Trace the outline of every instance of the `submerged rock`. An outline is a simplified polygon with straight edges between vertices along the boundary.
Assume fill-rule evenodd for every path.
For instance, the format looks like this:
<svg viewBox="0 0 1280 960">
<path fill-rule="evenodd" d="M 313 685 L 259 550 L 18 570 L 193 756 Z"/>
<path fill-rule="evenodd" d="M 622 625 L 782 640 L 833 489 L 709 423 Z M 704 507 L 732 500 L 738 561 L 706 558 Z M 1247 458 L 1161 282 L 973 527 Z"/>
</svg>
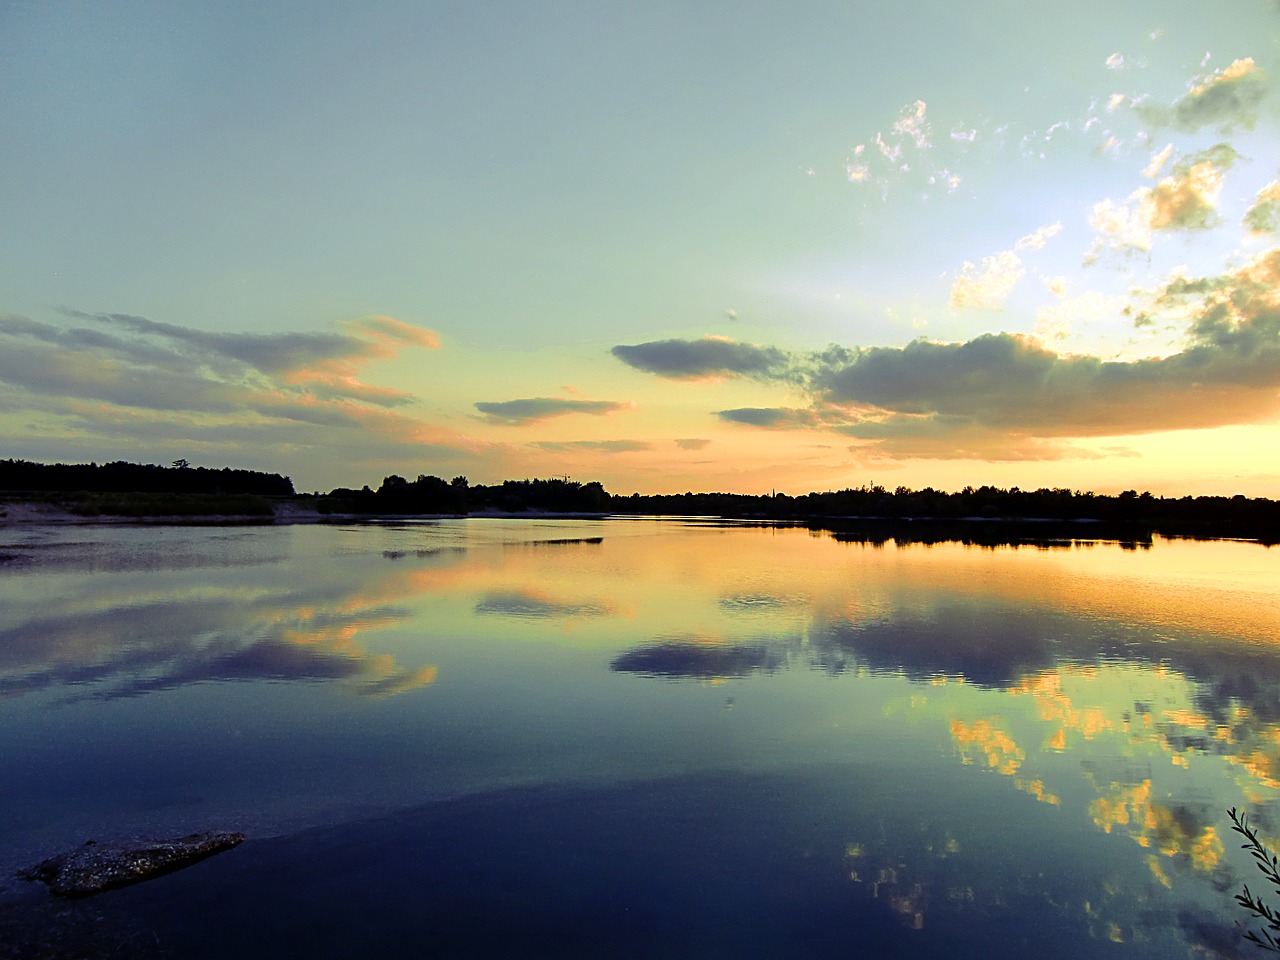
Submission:
<svg viewBox="0 0 1280 960">
<path fill-rule="evenodd" d="M 178 870 L 237 845 L 245 839 L 244 834 L 236 833 L 198 833 L 170 840 L 103 843 L 90 840 L 80 847 L 45 860 L 31 868 L 18 872 L 19 879 L 47 884 L 52 894 L 65 897 L 83 897 L 144 881 L 160 875 Z"/>
</svg>

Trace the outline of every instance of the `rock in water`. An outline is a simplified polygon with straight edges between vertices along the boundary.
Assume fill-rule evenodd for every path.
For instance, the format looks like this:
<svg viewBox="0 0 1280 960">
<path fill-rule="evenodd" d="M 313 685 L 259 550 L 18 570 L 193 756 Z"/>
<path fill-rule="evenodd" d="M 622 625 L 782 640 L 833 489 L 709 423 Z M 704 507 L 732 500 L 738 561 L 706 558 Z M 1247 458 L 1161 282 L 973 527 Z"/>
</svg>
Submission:
<svg viewBox="0 0 1280 960">
<path fill-rule="evenodd" d="M 237 833 L 198 833 L 175 839 L 126 843 L 101 843 L 91 840 L 78 848 L 48 859 L 18 874 L 22 880 L 45 882 L 54 895 L 66 897 L 83 897 L 144 881 L 160 875 L 178 870 L 237 845 L 245 839 L 244 834 Z"/>
</svg>

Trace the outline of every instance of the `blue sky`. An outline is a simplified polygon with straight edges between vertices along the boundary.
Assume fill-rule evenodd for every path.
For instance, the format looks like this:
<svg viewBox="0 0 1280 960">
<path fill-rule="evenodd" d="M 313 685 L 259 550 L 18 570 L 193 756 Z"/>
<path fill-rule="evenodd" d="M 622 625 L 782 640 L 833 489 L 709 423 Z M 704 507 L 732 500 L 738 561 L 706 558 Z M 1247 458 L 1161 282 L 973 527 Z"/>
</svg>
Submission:
<svg viewBox="0 0 1280 960">
<path fill-rule="evenodd" d="M 376 481 L 387 473 L 600 478 L 611 491 L 810 489 L 874 484 L 951 487 L 980 484 L 1274 495 L 1280 473 L 1280 358 L 1276 58 L 1280 11 L 1263 0 L 1209 3 L 672 5 L 339 3 L 210 4 L 12 2 L 0 7 L 0 265 L 0 455 L 41 460 L 177 460 L 285 471 L 303 490 Z"/>
</svg>

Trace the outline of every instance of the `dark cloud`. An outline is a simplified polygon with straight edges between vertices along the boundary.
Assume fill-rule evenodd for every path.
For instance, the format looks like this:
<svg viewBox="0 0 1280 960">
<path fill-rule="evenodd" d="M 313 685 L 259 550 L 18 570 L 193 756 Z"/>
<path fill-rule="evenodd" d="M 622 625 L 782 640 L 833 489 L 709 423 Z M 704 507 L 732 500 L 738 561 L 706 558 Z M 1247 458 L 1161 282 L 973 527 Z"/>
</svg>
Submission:
<svg viewBox="0 0 1280 960">
<path fill-rule="evenodd" d="M 1144 99 L 1134 104 L 1140 117 L 1151 124 L 1175 127 L 1191 133 L 1206 127 L 1213 127 L 1222 132 L 1229 132 L 1238 128 L 1251 129 L 1256 125 L 1262 103 L 1269 91 L 1269 80 L 1252 58 L 1243 58 L 1194 82 L 1186 94 L 1170 105 L 1158 104 Z"/>
<path fill-rule="evenodd" d="M 1240 127 L 1251 130 L 1256 123 L 1260 105 L 1267 93 L 1269 85 L 1265 75 L 1250 57 L 1239 60 L 1194 84 L 1189 92 L 1172 106 L 1169 115 L 1173 125 L 1188 131 L 1194 131 L 1206 126 L 1215 126 L 1225 131 Z"/>
<path fill-rule="evenodd" d="M 151 363 L 131 363 L 90 351 L 70 349 L 47 343 L 15 342 L 10 338 L 2 338 L 9 341 L 0 346 L 0 380 L 39 395 L 74 397 L 154 410 L 180 410 L 228 413 L 242 408 L 247 398 L 240 387 L 217 380 L 187 375 L 180 367 L 176 370 Z"/>
<path fill-rule="evenodd" d="M 805 427 L 819 425 L 820 419 L 812 410 L 785 408 L 737 408 L 717 411 L 716 415 L 721 419 L 730 422 L 768 428 L 791 428 L 799 426 Z"/>
<path fill-rule="evenodd" d="M 742 677 L 759 672 L 775 672 L 787 664 L 786 645 L 765 641 L 750 643 L 712 643 L 681 639 L 655 643 L 625 652 L 611 662 L 611 670 L 670 679 L 702 679 Z"/>
<path fill-rule="evenodd" d="M 554 417 L 577 413 L 596 415 L 603 415 L 628 408 L 629 404 L 610 401 L 595 401 L 560 398 L 529 398 L 498 402 L 478 402 L 473 405 L 492 422 L 519 425 L 537 422 Z"/>
<path fill-rule="evenodd" d="M 846 348 L 835 346 L 775 367 L 775 380 L 808 394 L 809 408 L 753 407 L 717 411 L 720 420 L 761 428 L 820 427 L 867 442 L 853 449 L 867 456 L 1023 460 L 1095 455 L 1064 442 L 1066 438 L 1125 435 L 1266 421 L 1280 411 L 1280 250 L 1275 247 L 1230 273 L 1214 277 L 1175 277 L 1145 298 L 1144 307 L 1133 316 L 1139 325 L 1163 316 L 1185 324 L 1185 348 L 1169 356 L 1123 361 L 1057 353 L 1030 337 L 997 332 L 955 344 L 917 340 L 903 347 Z M 1233 163 L 1235 151 L 1219 146 L 1189 159 L 1190 165 Z M 667 341 L 662 350 L 677 357 L 676 341 Z"/>
<path fill-rule="evenodd" d="M 595 451 L 607 453 L 614 453 L 644 451 L 652 448 L 652 444 L 644 441 L 624 440 L 584 441 L 561 442 L 551 441 L 538 442 L 534 445 L 541 449 L 558 452 L 587 451 Z"/>
<path fill-rule="evenodd" d="M 724 339 L 708 337 L 698 340 L 663 340 L 631 345 L 617 345 L 612 350 L 613 355 L 634 368 L 668 378 L 683 379 L 729 376 L 741 376 L 767 380 L 786 379 L 790 356 L 778 348 L 736 342 Z"/>
<path fill-rule="evenodd" d="M 12 315 L 0 316 L 0 395 L 5 406 L 62 419 L 47 427 L 73 426 L 89 434 L 85 447 L 105 437 L 169 435 L 192 444 L 231 443 L 231 434 L 275 437 L 272 442 L 296 448 L 343 446 L 349 455 L 371 445 L 406 452 L 449 447 L 451 454 L 465 454 L 451 437 L 391 408 L 405 407 L 415 399 L 408 394 L 359 381 L 359 366 L 374 357 L 389 357 L 407 345 L 431 346 L 435 334 L 389 318 L 368 318 L 347 325 L 367 332 L 371 340 L 345 334 L 295 333 L 276 335 L 214 334 L 125 314 L 91 314 L 64 308 L 62 315 L 98 326 L 70 327 Z"/>
<path fill-rule="evenodd" d="M 703 449 L 711 443 L 711 439 L 695 438 L 680 438 L 673 441 L 677 447 L 687 450 L 699 450 Z"/>
<path fill-rule="evenodd" d="M 384 351 L 369 341 L 342 334 L 317 332 L 291 332 L 278 334 L 214 333 L 126 314 L 110 313 L 92 314 L 64 308 L 65 315 L 113 325 L 141 334 L 157 335 L 171 341 L 196 347 L 203 351 L 235 360 L 269 374 L 304 368 L 320 362 L 353 358 L 367 358 L 379 355 Z"/>
<path fill-rule="evenodd" d="M 989 334 L 961 344 L 937 344 L 919 340 L 903 348 L 870 348 L 849 366 L 824 372 L 814 383 L 824 402 L 934 419 L 932 423 L 899 416 L 855 417 L 855 424 L 881 434 L 901 428 L 910 433 L 975 424 L 993 429 L 1020 431 L 1042 437 L 1125 434 L 1256 421 L 1274 415 L 1280 403 L 1262 390 L 1280 387 L 1280 348 L 1274 316 L 1242 324 L 1215 320 L 1212 313 L 1200 319 L 1198 344 L 1167 358 L 1112 363 L 1094 357 L 1058 355 L 1030 339 L 1010 334 Z"/>
</svg>

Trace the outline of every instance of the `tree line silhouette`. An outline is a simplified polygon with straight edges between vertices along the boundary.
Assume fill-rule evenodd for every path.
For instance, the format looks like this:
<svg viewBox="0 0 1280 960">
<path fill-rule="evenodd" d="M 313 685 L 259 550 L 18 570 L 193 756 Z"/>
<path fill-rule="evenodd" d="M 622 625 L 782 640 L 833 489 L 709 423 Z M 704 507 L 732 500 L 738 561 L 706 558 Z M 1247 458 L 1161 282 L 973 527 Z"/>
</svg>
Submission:
<svg viewBox="0 0 1280 960">
<path fill-rule="evenodd" d="M 980 521 L 1057 521 L 1056 532 L 1066 523 L 1091 520 L 1129 539 L 1149 538 L 1151 531 L 1188 536 L 1241 536 L 1280 542 L 1280 502 L 1262 498 L 1211 496 L 1168 498 L 1131 490 L 1113 496 L 1054 487 L 1031 490 L 968 486 L 957 492 L 899 487 L 891 491 L 879 485 L 800 495 L 708 493 L 610 495 L 599 482 L 577 482 L 566 478 L 509 480 L 497 485 L 472 484 L 462 475 L 449 481 L 425 474 L 412 481 L 392 474 L 377 488 L 338 488 L 322 499 L 321 509 L 333 512 L 376 514 L 411 514 L 539 511 L 636 515 L 699 516 L 817 523 L 826 526 L 849 526 L 860 522 L 878 524 L 885 537 L 906 523 Z"/>
<path fill-rule="evenodd" d="M 241 469 L 192 467 L 183 459 L 168 467 L 119 461 L 102 464 L 44 464 L 14 459 L 0 460 L 0 491 L 41 494 L 86 492 L 95 493 L 243 494 L 274 497 L 292 497 L 295 493 L 292 481 L 285 476 Z"/>
<path fill-rule="evenodd" d="M 873 485 L 800 495 L 705 493 L 610 495 L 598 481 L 581 482 L 564 478 L 509 480 L 494 485 L 473 484 L 463 475 L 449 480 L 425 474 L 411 481 L 396 474 L 385 477 L 378 488 L 337 488 L 326 494 L 296 494 L 288 476 L 247 470 L 192 467 L 181 460 L 168 467 L 119 461 L 103 464 L 51 465 L 0 459 L 0 491 L 23 494 L 124 493 L 215 495 L 239 494 L 304 500 L 323 514 L 397 515 L 543 511 L 556 513 L 693 516 L 802 522 L 847 530 L 871 540 L 885 539 L 910 524 L 914 529 L 913 538 L 924 533 L 919 525 L 979 521 L 1098 522 L 1135 540 L 1154 532 L 1175 536 L 1249 537 L 1280 544 L 1280 502 L 1264 498 L 1209 496 L 1170 498 L 1130 489 L 1115 496 L 1057 488 L 1028 489 L 967 486 L 958 492 Z"/>
<path fill-rule="evenodd" d="M 602 513 L 611 511 L 614 500 L 598 481 L 584 483 L 561 478 L 508 480 L 496 485 L 471 484 L 465 476 L 459 476 L 447 481 L 435 476 L 421 475 L 413 482 L 394 474 L 385 478 L 377 491 L 366 486 L 361 489 L 336 488 L 317 505 L 324 512 L 409 514 L 542 511 L 564 513 Z"/>
</svg>

